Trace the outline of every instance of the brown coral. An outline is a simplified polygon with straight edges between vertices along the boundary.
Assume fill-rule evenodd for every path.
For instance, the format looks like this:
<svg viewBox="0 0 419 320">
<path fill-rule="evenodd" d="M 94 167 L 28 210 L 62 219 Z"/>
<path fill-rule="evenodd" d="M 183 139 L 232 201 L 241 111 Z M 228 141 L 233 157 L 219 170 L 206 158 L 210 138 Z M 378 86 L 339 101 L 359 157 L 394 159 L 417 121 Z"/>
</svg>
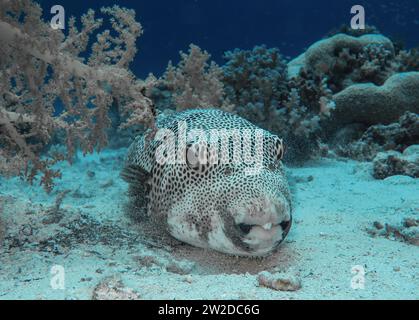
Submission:
<svg viewBox="0 0 419 320">
<path fill-rule="evenodd" d="M 105 30 L 97 34 L 97 41 L 89 47 L 89 40 L 101 26 L 104 19 L 96 19 L 94 10 L 89 10 L 81 19 L 82 29 L 77 31 L 75 18 L 70 19 L 70 29 L 67 37 L 59 30 L 54 30 L 41 19 L 42 10 L 37 4 L 29 0 L 5 1 L 0 10 L 0 39 L 4 44 L 0 49 L 0 125 L 1 139 L 0 168 L 2 173 L 14 174 L 18 172 L 32 182 L 40 171 L 43 175 L 40 182 L 48 192 L 53 186 L 53 179 L 60 176 L 60 172 L 50 168 L 56 162 L 67 158 L 70 162 L 78 147 L 85 153 L 101 150 L 108 142 L 107 129 L 110 125 L 108 110 L 114 100 L 121 101 L 132 115 L 128 120 L 129 126 L 141 122 L 153 127 L 154 120 L 152 101 L 143 94 L 145 83 L 136 80 L 127 67 L 136 52 L 135 40 L 142 34 L 141 25 L 135 21 L 135 12 L 118 6 L 100 9 L 102 14 L 109 17 L 113 31 Z M 65 134 L 66 154 L 56 154 L 48 158 L 41 157 L 45 148 L 59 131 Z M 17 160 L 11 165 L 11 159 Z M 56 107 L 61 104 L 62 110 Z M 81 57 L 88 55 L 87 59 Z"/>
<path fill-rule="evenodd" d="M 170 61 L 162 81 L 167 88 L 171 91 L 177 110 L 182 110 L 194 108 L 220 108 L 229 111 L 230 107 L 228 103 L 224 98 L 224 87 L 221 80 L 222 74 L 221 68 L 214 62 L 208 63 L 211 55 L 206 51 L 202 51 L 198 46 L 191 44 L 188 53 L 180 52 L 181 60 L 175 68 Z"/>
</svg>

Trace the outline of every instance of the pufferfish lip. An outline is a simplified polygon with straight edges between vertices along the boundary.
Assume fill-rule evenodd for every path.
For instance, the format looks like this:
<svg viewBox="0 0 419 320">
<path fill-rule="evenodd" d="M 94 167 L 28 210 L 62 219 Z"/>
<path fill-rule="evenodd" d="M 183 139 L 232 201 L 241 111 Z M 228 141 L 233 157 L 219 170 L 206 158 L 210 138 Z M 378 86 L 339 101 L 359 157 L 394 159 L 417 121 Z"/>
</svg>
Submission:
<svg viewBox="0 0 419 320">
<path fill-rule="evenodd" d="M 245 234 L 249 233 L 253 227 L 260 227 L 267 231 L 271 230 L 274 227 L 279 225 L 283 226 L 280 224 L 274 224 L 271 222 L 270 222 L 263 225 L 251 224 L 239 223 L 238 226 L 241 231 Z"/>
<path fill-rule="evenodd" d="M 272 222 L 269 222 L 263 225 L 252 224 L 240 223 L 237 225 L 240 230 L 245 234 L 247 234 L 255 227 L 260 227 L 265 230 L 269 231 L 275 227 L 280 226 L 283 232 L 284 237 L 289 231 L 291 226 L 291 222 L 292 220 L 291 219 L 286 221 L 285 220 L 277 224 L 273 224 Z"/>
</svg>

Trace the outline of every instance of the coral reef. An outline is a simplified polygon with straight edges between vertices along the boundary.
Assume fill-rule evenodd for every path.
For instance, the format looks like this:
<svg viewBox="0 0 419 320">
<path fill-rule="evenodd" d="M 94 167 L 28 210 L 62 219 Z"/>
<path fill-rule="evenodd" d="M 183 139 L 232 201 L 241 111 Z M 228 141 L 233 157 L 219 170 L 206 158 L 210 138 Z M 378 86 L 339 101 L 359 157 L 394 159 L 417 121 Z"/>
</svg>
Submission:
<svg viewBox="0 0 419 320">
<path fill-rule="evenodd" d="M 296 109 L 301 110 L 301 106 L 310 106 L 312 110 L 325 110 L 321 107 L 326 105 L 328 117 L 322 117 L 319 123 L 317 133 L 323 140 L 339 145 L 337 153 L 342 156 L 348 156 L 359 159 L 373 159 L 378 151 L 391 150 L 401 151 L 417 139 L 415 113 L 419 113 L 419 73 L 415 71 L 417 67 L 417 51 L 413 49 L 408 51 L 402 50 L 396 55 L 394 46 L 391 40 L 379 34 L 367 34 L 357 37 L 344 34 L 337 34 L 329 38 L 319 41 L 308 48 L 306 52 L 288 63 L 289 84 L 298 91 L 301 101 Z M 400 122 L 383 130 L 383 125 L 397 121 L 400 117 Z M 371 125 L 382 125 L 368 129 L 362 137 L 362 133 Z M 404 113 L 409 111 L 412 113 L 401 118 Z M 387 138 L 386 142 L 377 140 Z M 357 143 L 352 141 L 362 138 Z"/>
<path fill-rule="evenodd" d="M 151 95 L 159 109 L 173 109 L 180 110 L 197 107 L 217 107 L 241 116 L 264 128 L 279 134 L 285 138 L 292 158 L 305 157 L 317 148 L 317 134 L 320 130 L 320 119 L 328 117 L 333 106 L 331 99 L 331 92 L 319 76 L 315 82 L 299 77 L 289 82 L 287 78 L 287 67 L 286 62 L 277 48 L 268 48 L 264 45 L 255 47 L 251 50 L 244 50 L 236 49 L 225 53 L 224 58 L 226 62 L 222 69 L 222 75 L 220 79 L 220 68 L 213 63 L 208 64 L 210 55 L 192 44 L 188 54 L 181 53 L 182 59 L 178 66 L 174 68 L 170 63 L 166 72 L 154 88 Z"/>
<path fill-rule="evenodd" d="M 180 52 L 181 60 L 176 67 L 170 62 L 161 80 L 161 85 L 170 92 L 176 109 L 178 111 L 194 108 L 219 108 L 228 111 L 230 107 L 228 100 L 224 100 L 224 89 L 221 80 L 222 69 L 214 62 L 209 63 L 210 53 L 201 50 L 198 46 L 191 44 L 188 53 Z"/>
<path fill-rule="evenodd" d="M 4 1 L 0 10 L 0 38 L 2 42 L 0 68 L 0 174 L 7 176 L 21 176 L 31 183 L 37 180 L 48 192 L 54 187 L 54 179 L 62 176 L 54 164 L 63 160 L 74 161 L 76 151 L 81 149 L 84 154 L 99 151 L 109 144 L 109 137 L 115 137 L 110 146 L 117 147 L 127 143 L 139 127 L 152 128 L 150 135 L 155 132 L 155 118 L 158 111 L 197 108 L 219 108 L 242 116 L 260 126 L 284 137 L 288 148 L 287 159 L 304 159 L 324 152 L 324 142 L 335 136 L 338 129 L 346 128 L 357 139 L 368 126 L 393 123 L 407 111 L 418 113 L 419 62 L 419 49 L 403 50 L 371 26 L 361 32 L 354 32 L 344 27 L 337 33 L 310 46 L 302 55 L 287 63 L 277 48 L 268 48 L 262 45 L 249 50 L 236 49 L 225 53 L 226 63 L 221 67 L 212 61 L 209 53 L 192 44 L 187 53 L 180 52 L 180 62 L 175 66 L 170 62 L 164 75 L 158 79 L 151 74 L 146 80 L 137 79 L 128 68 L 136 53 L 136 41 L 143 33 L 142 25 L 135 20 L 135 12 L 118 6 L 102 8 L 98 14 L 89 9 L 79 20 L 73 17 L 68 22 L 68 33 L 53 29 L 43 20 L 41 7 L 31 0 Z M 404 146 L 392 146 L 388 143 L 367 155 L 370 159 L 379 151 L 390 150 L 403 151 Z M 372 144 L 364 136 L 361 142 Z"/>
<path fill-rule="evenodd" d="M 264 128 L 279 134 L 285 138 L 293 159 L 302 158 L 321 152 L 321 140 L 331 139 L 336 130 L 348 124 L 353 124 L 353 132 L 357 138 L 365 127 L 379 123 L 387 124 L 395 121 L 406 111 L 417 112 L 419 98 L 417 94 L 418 76 L 415 72 L 401 73 L 401 55 L 410 56 L 414 53 L 401 51 L 397 57 L 392 41 L 380 34 L 368 34 L 356 37 L 340 33 L 330 38 L 320 41 L 313 45 L 303 55 L 288 63 L 287 70 L 284 60 L 277 49 L 257 46 L 251 50 L 242 50 L 236 49 L 225 53 L 226 64 L 223 66 L 224 76 L 223 80 L 227 99 L 234 105 L 233 111 Z"/>
<path fill-rule="evenodd" d="M 282 57 L 277 48 L 266 48 L 266 46 L 257 46 L 250 50 L 243 50 L 237 49 L 225 52 L 224 57 L 226 62 L 223 66 L 223 81 L 225 88 L 226 95 L 229 101 L 235 105 L 235 112 L 259 124 L 271 121 L 272 116 L 275 112 L 281 102 L 287 99 L 288 91 L 286 80 L 286 62 Z"/>
<path fill-rule="evenodd" d="M 401 50 L 397 56 L 396 58 L 398 62 L 398 71 L 400 72 L 419 71 L 419 48 L 413 48 L 409 50 Z"/>
<path fill-rule="evenodd" d="M 264 128 L 280 134 L 288 141 L 289 151 L 288 155 L 297 158 L 312 153 L 311 149 L 317 149 L 316 135 L 320 130 L 319 122 L 323 117 L 327 117 L 334 103 L 330 100 L 331 93 L 319 79 L 319 83 L 308 83 L 299 78 L 290 83 L 287 80 L 287 70 L 286 62 L 280 54 L 278 48 L 268 48 L 264 46 L 257 46 L 250 50 L 244 50 L 236 49 L 225 53 L 224 58 L 226 62 L 221 69 L 214 63 L 207 63 L 211 55 L 192 44 L 188 54 L 180 52 L 182 58 L 179 65 L 175 67 L 170 63 L 164 75 L 153 88 L 151 96 L 159 110 L 173 109 L 177 110 L 213 107 L 237 114 Z"/>
<path fill-rule="evenodd" d="M 371 160 L 380 152 L 391 150 L 402 152 L 411 145 L 419 144 L 419 115 L 411 112 L 406 112 L 397 122 L 386 125 L 378 124 L 370 127 L 362 133 L 364 126 L 359 124 L 355 125 L 352 124 L 337 131 L 332 143 L 336 146 L 336 151 L 338 155 L 348 157 L 359 160 Z M 362 134 L 360 138 L 355 136 Z"/>
<path fill-rule="evenodd" d="M 295 161 L 304 160 L 319 152 L 320 148 L 320 138 L 322 129 L 321 128 L 320 121 L 329 116 L 329 110 L 334 107 L 327 99 L 326 97 L 322 97 L 321 100 L 325 107 L 324 112 L 321 110 L 315 111 L 306 104 L 301 101 L 299 89 L 291 88 L 289 95 L 288 100 L 284 102 L 284 107 L 277 110 L 275 116 L 270 119 L 271 123 L 267 128 L 284 137 L 286 143 L 288 148 L 285 160 L 291 159 Z"/>
<path fill-rule="evenodd" d="M 397 73 L 387 79 L 383 85 L 377 86 L 371 83 L 359 84 L 354 84 L 343 90 L 333 96 L 336 106 L 331 115 L 329 125 L 336 127 L 351 123 L 362 123 L 367 125 L 371 125 L 379 123 L 386 124 L 397 121 L 399 117 L 407 111 L 419 113 L 419 89 L 419 72 L 408 72 L 404 73 Z"/>
<path fill-rule="evenodd" d="M 291 78 L 298 76 L 302 71 L 307 72 L 311 72 L 327 79 L 328 86 L 334 94 L 354 83 L 365 82 L 372 82 L 380 85 L 392 72 L 391 62 L 394 58 L 395 54 L 392 42 L 387 38 L 381 35 L 375 34 L 369 34 L 358 37 L 354 37 L 344 34 L 338 34 L 329 38 L 317 42 L 311 46 L 300 56 L 289 62 L 288 67 L 288 76 Z"/>
<path fill-rule="evenodd" d="M 419 178 L 419 145 L 412 145 L 406 149 L 401 153 L 393 150 L 379 153 L 377 155 L 373 160 L 373 176 L 378 179 L 383 179 L 393 175 L 405 175 L 410 176 L 415 178 Z"/>
<path fill-rule="evenodd" d="M 402 50 L 396 56 L 394 46 L 391 40 L 379 34 L 366 34 L 359 37 L 355 37 L 345 34 L 337 34 L 329 38 L 317 42 L 308 48 L 306 52 L 288 63 L 288 74 L 290 83 L 294 83 L 304 101 L 327 101 L 334 108 L 328 108 L 331 117 L 325 117 L 321 124 L 322 130 L 327 137 L 336 135 L 336 131 L 346 125 L 355 125 L 362 130 L 362 125 L 367 126 L 378 124 L 387 124 L 395 121 L 407 111 L 419 113 L 419 99 L 417 87 L 419 87 L 419 76 L 417 72 L 401 72 L 415 70 L 415 50 L 406 51 Z M 323 86 L 323 90 L 319 89 Z"/>
<path fill-rule="evenodd" d="M 0 161 L 1 173 L 20 174 L 32 183 L 39 171 L 43 174 L 40 182 L 48 192 L 53 188 L 53 179 L 60 176 L 60 172 L 51 168 L 55 163 L 64 159 L 71 160 L 77 148 L 81 148 L 85 154 L 102 149 L 108 142 L 107 129 L 110 125 L 108 114 L 111 105 L 116 99 L 125 109 L 120 112 L 130 113 L 127 125 L 142 123 L 153 127 L 153 102 L 143 94 L 146 84 L 142 81 L 137 81 L 128 67 L 136 52 L 136 40 L 142 33 L 142 26 L 135 21 L 135 11 L 117 7 L 101 8 L 101 14 L 108 17 L 113 30 L 100 30 L 104 19 L 96 19 L 94 10 L 89 10 L 81 19 L 82 28 L 78 31 L 75 18 L 70 19 L 68 37 L 60 30 L 55 30 L 41 19 L 42 11 L 39 5 L 29 0 L 3 1 L 0 11 L 0 38 L 3 44 L 0 49 L 2 58 L 0 62 L 0 144 L 1 148 Z M 63 133 L 66 146 L 66 154 L 51 154 L 49 158 L 42 157 L 42 153 L 55 135 Z M 93 35 L 97 36 L 97 42 L 90 41 Z"/>
</svg>

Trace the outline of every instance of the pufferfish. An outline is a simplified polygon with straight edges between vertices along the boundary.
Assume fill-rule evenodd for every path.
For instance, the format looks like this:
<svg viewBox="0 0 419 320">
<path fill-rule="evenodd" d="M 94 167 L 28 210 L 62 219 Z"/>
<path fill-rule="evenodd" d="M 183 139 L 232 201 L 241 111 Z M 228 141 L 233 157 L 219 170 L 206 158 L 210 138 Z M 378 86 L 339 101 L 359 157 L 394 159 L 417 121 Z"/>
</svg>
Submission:
<svg viewBox="0 0 419 320">
<path fill-rule="evenodd" d="M 157 133 L 151 136 L 149 131 L 136 137 L 128 151 L 122 176 L 130 185 L 129 192 L 132 197 L 139 199 L 146 213 L 145 217 L 154 225 L 181 241 L 197 247 L 206 248 L 237 256 L 265 256 L 272 253 L 284 239 L 290 230 L 292 218 L 292 205 L 290 192 L 282 161 L 284 150 L 282 139 L 236 115 L 213 109 L 195 109 L 164 116 L 159 116 L 157 122 Z"/>
</svg>

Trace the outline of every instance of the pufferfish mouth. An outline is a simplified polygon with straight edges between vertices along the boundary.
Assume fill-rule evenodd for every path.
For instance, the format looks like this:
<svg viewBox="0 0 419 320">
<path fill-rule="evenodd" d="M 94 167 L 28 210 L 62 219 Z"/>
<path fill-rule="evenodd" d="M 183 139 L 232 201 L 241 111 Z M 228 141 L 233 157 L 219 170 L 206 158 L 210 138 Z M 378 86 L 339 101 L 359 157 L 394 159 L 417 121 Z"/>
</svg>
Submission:
<svg viewBox="0 0 419 320">
<path fill-rule="evenodd" d="M 237 226 L 241 233 L 242 234 L 241 239 L 251 250 L 253 255 L 263 255 L 270 252 L 276 248 L 284 239 L 290 230 L 292 221 L 290 216 L 290 220 L 285 220 L 275 224 L 276 223 L 269 222 L 262 225 L 256 224 L 239 223 Z"/>
<path fill-rule="evenodd" d="M 267 231 L 269 231 L 278 226 L 280 226 L 284 234 L 283 233 L 284 238 L 288 233 L 290 229 L 291 225 L 291 220 L 287 220 L 289 221 L 282 221 L 282 222 L 278 224 L 274 224 L 271 222 L 267 223 L 263 225 L 251 224 L 240 223 L 239 222 L 238 227 L 244 234 L 248 234 L 252 229 L 252 228 L 257 227 L 261 228 Z"/>
</svg>

